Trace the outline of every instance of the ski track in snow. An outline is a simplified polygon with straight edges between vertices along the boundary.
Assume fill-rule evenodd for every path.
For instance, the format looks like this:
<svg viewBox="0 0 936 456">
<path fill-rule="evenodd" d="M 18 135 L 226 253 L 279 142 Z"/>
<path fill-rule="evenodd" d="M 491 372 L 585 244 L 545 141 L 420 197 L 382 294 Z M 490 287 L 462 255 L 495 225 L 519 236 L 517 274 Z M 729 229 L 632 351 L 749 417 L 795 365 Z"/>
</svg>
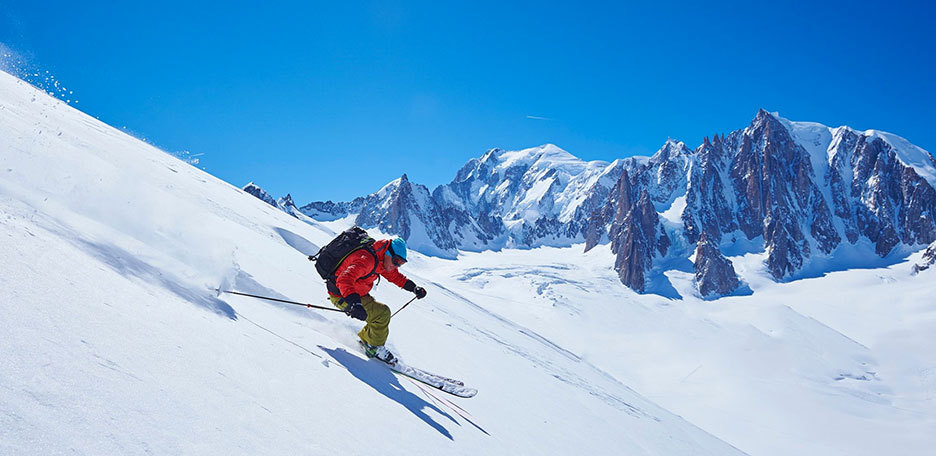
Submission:
<svg viewBox="0 0 936 456">
<path fill-rule="evenodd" d="M 640 418 L 649 418 L 660 422 L 659 418 L 650 415 L 617 396 L 608 393 L 601 388 L 589 382 L 572 372 L 561 368 L 550 362 L 536 357 L 527 350 L 500 337 L 491 332 L 473 326 L 473 331 L 484 336 L 523 358 L 549 371 L 554 378 L 582 390 L 627 413 Z M 475 310 L 494 319 L 505 326 L 572 361 L 582 364 L 595 371 L 605 378 L 613 382 L 617 382 L 612 376 L 590 364 L 582 361 L 580 357 L 530 330 L 519 326 L 512 322 L 491 312 L 453 291 L 438 283 L 434 282 L 432 284 L 450 296 L 470 306 Z M 460 328 L 472 327 L 471 322 L 455 314 L 443 311 L 450 317 L 461 320 Z M 618 383 L 622 387 L 627 387 Z"/>
<path fill-rule="evenodd" d="M 929 400 L 930 412 L 924 412 L 926 402 L 919 402 L 917 407 L 904 407 L 895 402 L 906 401 L 900 397 L 921 395 L 932 398 L 933 392 L 919 394 L 908 391 L 906 380 L 899 381 L 904 387 L 904 394 L 894 388 L 896 378 L 881 375 L 880 370 L 894 370 L 894 359 L 882 359 L 878 344 L 868 343 L 874 340 L 840 324 L 850 320 L 861 321 L 861 314 L 875 302 L 887 302 L 881 298 L 894 292 L 873 289 L 875 281 L 869 282 L 863 278 L 871 275 L 878 276 L 883 269 L 835 271 L 820 279 L 806 279 L 785 284 L 758 285 L 759 294 L 729 297 L 703 303 L 693 299 L 672 301 L 649 297 L 640 297 L 638 301 L 630 301 L 638 296 L 618 287 L 605 290 L 613 295 L 622 294 L 623 305 L 631 306 L 640 301 L 646 301 L 642 306 L 651 312 L 677 313 L 701 319 L 702 323 L 728 336 L 731 327 L 739 323 L 746 324 L 758 334 L 761 341 L 753 344 L 748 351 L 756 354 L 758 343 L 784 357 L 777 359 L 777 368 L 791 364 L 794 370 L 770 381 L 769 368 L 760 372 L 756 381 L 767 381 L 781 385 L 798 378 L 799 384 L 789 383 L 807 397 L 811 395 L 822 399 L 816 416 L 839 416 L 843 424 L 836 424 L 828 419 L 805 420 L 814 424 L 793 432 L 815 433 L 819 429 L 828 429 L 825 439 L 831 443 L 841 432 L 839 428 L 858 425 L 867 430 L 863 442 L 836 446 L 818 443 L 824 439 L 813 436 L 815 448 L 829 454 L 848 454 L 848 447 L 883 448 L 892 440 L 899 441 L 901 449 L 909 454 L 919 454 L 929 440 L 923 432 L 890 430 L 885 417 L 879 424 L 870 424 L 865 418 L 870 414 L 892 415 L 897 421 L 918 420 L 913 425 L 914 430 L 926 427 L 923 423 L 934 423 L 933 400 Z M 511 263 L 515 257 L 523 255 L 532 263 L 538 256 L 533 251 L 469 256 L 465 265 L 452 264 L 439 271 L 433 271 L 433 278 L 450 271 L 455 282 L 448 286 L 437 280 L 433 280 L 432 287 L 458 298 L 475 309 L 492 315 L 502 323 L 536 339 L 540 344 L 553 347 L 568 354 L 572 353 L 548 338 L 540 336 L 533 328 L 528 332 L 513 320 L 520 315 L 523 322 L 536 322 L 535 328 L 554 321 L 532 313 L 536 306 L 529 306 L 531 313 L 513 309 L 515 300 L 524 294 L 520 291 L 525 283 L 534 284 L 543 279 L 539 274 L 551 277 L 550 268 L 529 267 L 528 274 L 516 275 L 512 271 L 523 270 L 523 265 L 477 267 L 472 263 L 485 262 Z M 891 264 L 886 268 L 894 271 L 886 273 L 887 279 L 877 282 L 888 286 L 893 290 L 905 290 L 906 297 L 900 300 L 914 308 L 922 305 L 930 287 L 926 281 L 910 281 L 909 269 L 918 254 L 900 262 Z M 706 426 L 702 420 L 704 429 L 754 454 L 764 454 L 766 447 L 779 448 L 777 444 L 759 439 L 756 433 L 747 433 L 752 438 L 742 437 L 738 431 L 723 432 L 724 426 Z M 710 377 L 712 370 L 718 363 L 696 361 L 676 378 L 680 379 L 674 386 L 684 389 L 686 383 L 711 382 L 699 376 Z M 580 265 L 565 269 L 570 285 L 558 290 L 559 299 L 574 301 L 580 287 L 578 283 L 584 269 Z M 646 377 L 651 380 L 656 374 L 639 372 L 645 362 L 639 362 L 627 370 L 612 368 L 617 376 L 607 373 L 610 378 L 626 378 L 631 384 L 634 378 Z M 640 391 L 655 400 L 668 387 L 641 382 Z M 683 410 L 698 423 L 706 408 L 692 410 L 675 402 L 667 401 L 674 409 Z M 836 314 L 825 313 L 823 318 L 818 318 L 813 312 L 831 304 L 841 309 L 844 321 Z M 742 364 L 735 366 L 725 366 L 725 374 L 741 375 L 744 370 L 752 370 Z M 843 287 L 834 285 L 817 293 L 813 290 L 823 282 L 850 284 Z M 848 293 L 858 299 L 843 299 L 834 295 L 849 288 L 854 289 Z M 919 369 L 914 372 L 926 386 L 926 369 Z M 502 296 L 508 289 L 517 294 L 509 300 L 510 306 L 500 305 L 509 303 Z M 769 432 L 769 428 L 759 427 L 758 423 L 746 423 L 748 428 L 758 428 L 760 433 Z M 512 343 L 502 338 L 485 334 L 506 347 Z M 508 319 L 490 310 L 502 308 L 512 316 Z M 472 286 L 455 292 L 451 287 L 460 282 Z M 490 296 L 481 300 L 486 305 L 480 307 L 471 301 L 481 296 Z M 602 277 L 593 277 L 590 289 L 595 290 Z M 804 406 L 797 397 L 797 404 L 784 404 L 794 410 Z M 572 254 L 561 249 L 553 256 L 557 258 Z M 803 361 L 785 360 L 796 352 Z M 889 331 L 886 326 L 871 331 L 885 334 Z M 862 303 L 860 309 L 848 309 L 849 304 Z M 608 364 L 608 359 L 601 359 L 602 373 Z M 462 290 L 469 291 L 472 298 L 462 295 Z M 930 381 L 931 391 L 936 391 L 936 384 Z M 885 312 L 892 308 L 888 305 L 879 308 Z M 551 372 L 561 378 L 562 372 L 557 370 Z M 775 355 L 765 352 L 763 356 L 767 359 Z M 507 271 L 503 276 L 490 271 Z M 749 344 L 741 337 L 737 344 Z M 763 442 L 752 446 L 749 442 L 759 440 Z M 894 274 L 906 277 L 899 280 L 894 279 Z M 655 310 L 649 303 L 659 301 Z M 865 317 L 869 323 L 874 321 L 874 317 Z M 678 287 L 685 286 L 680 282 L 673 282 Z M 573 359 L 582 359 L 581 355 L 573 355 Z M 681 288 L 681 293 L 692 297 Z M 841 409 L 829 408 L 833 404 Z M 889 437 L 887 432 L 897 432 Z M 922 345 L 916 345 L 917 353 Z M 525 357 L 529 353 L 517 353 Z M 848 413 L 857 413 L 852 418 Z M 787 418 L 774 417 L 781 421 Z M 756 390 L 764 388 L 754 385 Z M 674 397 L 685 397 L 685 393 Z"/>
</svg>

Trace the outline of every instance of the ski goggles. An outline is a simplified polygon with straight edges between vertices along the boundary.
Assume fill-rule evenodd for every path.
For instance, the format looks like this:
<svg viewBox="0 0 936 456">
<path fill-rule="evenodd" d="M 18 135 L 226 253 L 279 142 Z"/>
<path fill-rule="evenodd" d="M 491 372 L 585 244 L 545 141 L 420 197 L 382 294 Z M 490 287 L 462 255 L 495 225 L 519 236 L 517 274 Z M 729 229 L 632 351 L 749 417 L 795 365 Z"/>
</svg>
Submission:
<svg viewBox="0 0 936 456">
<path fill-rule="evenodd" d="M 388 253 L 391 257 L 391 259 L 392 263 L 396 266 L 401 266 L 407 262 L 407 260 L 403 258 L 396 255 L 390 254 L 388 251 Z"/>
</svg>

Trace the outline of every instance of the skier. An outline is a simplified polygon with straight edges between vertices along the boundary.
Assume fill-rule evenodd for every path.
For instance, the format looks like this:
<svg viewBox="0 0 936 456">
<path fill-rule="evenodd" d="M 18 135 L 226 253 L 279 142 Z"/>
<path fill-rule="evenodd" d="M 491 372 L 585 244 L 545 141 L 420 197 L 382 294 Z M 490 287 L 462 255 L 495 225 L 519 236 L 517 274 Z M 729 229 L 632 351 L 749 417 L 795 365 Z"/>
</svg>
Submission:
<svg viewBox="0 0 936 456">
<path fill-rule="evenodd" d="M 334 274 L 335 279 L 327 282 L 329 298 L 333 305 L 342 310 L 351 317 L 367 323 L 358 335 L 368 357 L 375 357 L 389 364 L 395 364 L 396 357 L 384 346 L 388 337 L 391 312 L 388 306 L 375 300 L 369 293 L 379 275 L 405 290 L 413 293 L 421 300 L 428 293 L 397 270 L 405 263 L 407 253 L 405 240 L 399 238 L 379 240 L 373 243 L 373 251 L 376 256 L 366 249 L 356 250 L 341 262 Z"/>
</svg>

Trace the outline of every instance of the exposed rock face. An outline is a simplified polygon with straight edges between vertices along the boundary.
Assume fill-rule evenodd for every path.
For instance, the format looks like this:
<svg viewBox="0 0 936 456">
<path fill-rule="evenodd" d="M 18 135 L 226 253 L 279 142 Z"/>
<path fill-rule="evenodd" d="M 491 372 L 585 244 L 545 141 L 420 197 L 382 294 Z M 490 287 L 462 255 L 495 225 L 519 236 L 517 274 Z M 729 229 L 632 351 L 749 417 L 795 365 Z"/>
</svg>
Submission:
<svg viewBox="0 0 936 456">
<path fill-rule="evenodd" d="M 627 170 L 631 178 L 631 194 L 647 190 L 660 211 L 676 195 L 685 194 L 685 208 L 681 214 L 683 230 L 671 234 L 684 237 L 689 244 L 696 242 L 703 233 L 716 245 L 728 234 L 763 239 L 768 270 L 775 279 L 786 279 L 798 272 L 813 255 L 830 255 L 845 239 L 854 244 L 863 236 L 872 242 L 878 255 L 885 256 L 898 244 L 913 245 L 927 244 L 936 239 L 936 193 L 932 185 L 936 161 L 927 153 L 897 137 L 873 131 L 859 133 L 846 127 L 831 129 L 817 124 L 793 123 L 761 110 L 747 128 L 708 140 L 688 156 L 671 141 L 645 163 L 635 164 Z M 593 213 L 586 230 L 586 249 L 602 241 L 602 225 L 609 223 L 612 214 L 628 211 L 631 203 L 625 193 L 604 207 Z M 609 234 L 612 245 L 624 232 L 613 227 Z M 625 264 L 621 279 L 632 276 Z"/>
<path fill-rule="evenodd" d="M 291 215 L 295 216 L 299 211 L 294 204 L 290 195 L 288 194 L 284 197 L 276 200 L 263 189 L 252 182 L 242 188 L 244 191 L 250 194 L 272 206 L 281 210 Z"/>
<path fill-rule="evenodd" d="M 777 118 L 761 110 L 749 128 L 729 136 L 729 141 L 739 145 L 729 171 L 736 197 L 739 227 L 749 240 L 762 235 L 768 253 L 767 264 L 769 272 L 777 279 L 785 278 L 801 268 L 811 252 L 806 234 L 810 234 L 815 246 L 824 253 L 829 253 L 841 240 L 831 221 L 831 213 L 814 181 L 814 174 L 808 152 L 795 142 L 788 131 Z"/>
<path fill-rule="evenodd" d="M 333 221 L 347 216 L 358 211 L 362 205 L 364 198 L 360 197 L 351 202 L 342 202 L 336 203 L 331 201 L 321 202 L 313 202 L 299 208 L 300 212 L 316 220 L 323 221 Z"/>
<path fill-rule="evenodd" d="M 709 240 L 707 234 L 703 232 L 698 240 L 695 252 L 695 276 L 698 289 L 702 296 L 708 298 L 729 294 L 737 289 L 740 283 L 731 261 L 724 257 L 715 243 Z"/>
<path fill-rule="evenodd" d="M 356 223 L 402 236 L 429 252 L 474 251 L 507 247 L 565 246 L 584 241 L 586 250 L 608 242 L 617 257 L 615 266 L 625 284 L 642 291 L 655 259 L 665 255 L 686 255 L 703 236 L 715 251 L 724 240 L 744 237 L 764 246 L 767 270 L 777 281 L 792 278 L 815 256 L 832 255 L 844 243 L 872 242 L 877 255 L 886 256 L 898 245 L 919 246 L 936 242 L 936 161 L 929 153 L 896 136 L 871 130 L 860 133 L 847 127 L 829 128 L 818 124 L 788 121 L 761 109 L 747 128 L 705 139 L 694 151 L 677 141 L 669 140 L 651 157 L 633 157 L 613 162 L 585 162 L 550 144 L 517 152 L 493 149 L 465 164 L 452 181 L 431 191 L 403 178 L 370 195 L 345 203 L 312 203 L 301 208 L 302 213 L 319 220 L 332 220 L 358 213 Z"/>
<path fill-rule="evenodd" d="M 272 206 L 277 208 L 276 200 L 271 196 L 264 190 L 252 182 L 251 182 L 242 188 L 242 190 L 249 194 L 250 194 Z"/>
<path fill-rule="evenodd" d="M 300 212 L 297 207 L 296 207 L 290 194 L 285 195 L 287 196 L 281 198 L 276 201 L 276 206 L 280 208 L 289 214 L 294 215 Z"/>
<path fill-rule="evenodd" d="M 632 196 L 633 186 L 627 170 L 622 170 L 621 175 L 618 179 L 604 205 L 595 210 L 588 219 L 586 226 L 586 240 L 585 251 L 589 250 L 605 240 L 606 237 L 614 238 L 619 234 L 616 229 L 613 235 L 608 236 L 608 228 L 613 227 L 612 223 L 616 221 L 622 221 L 630 211 L 633 205 Z"/>
<path fill-rule="evenodd" d="M 392 182 L 377 192 L 365 198 L 361 203 L 360 212 L 355 221 L 358 226 L 367 227 L 378 227 L 382 232 L 397 235 L 407 240 L 409 247 L 429 253 L 445 256 L 454 256 L 456 245 L 450 234 L 446 229 L 447 225 L 442 210 L 430 196 L 428 189 L 424 186 L 411 183 L 405 174 L 399 179 Z"/>
<path fill-rule="evenodd" d="M 647 163 L 631 173 L 637 187 L 647 191 L 656 207 L 663 209 L 669 206 L 675 198 L 685 194 L 687 183 L 687 172 L 693 159 L 692 152 L 686 147 L 684 143 L 673 140 L 667 140 L 661 148 L 649 159 Z"/>
<path fill-rule="evenodd" d="M 654 256 L 664 256 L 670 245 L 670 240 L 660 224 L 658 215 L 653 205 L 648 192 L 644 190 L 636 204 L 624 214 L 620 210 L 611 228 L 612 252 L 616 254 L 615 268 L 624 284 L 637 291 L 641 292 L 645 291 L 646 279 L 645 272 L 652 268 Z"/>
<path fill-rule="evenodd" d="M 687 187 L 686 200 L 687 206 L 682 215 L 685 235 L 690 243 L 696 242 L 703 231 L 708 233 L 716 243 L 720 241 L 723 232 L 728 233 L 738 230 L 738 226 L 732 204 L 729 199 L 734 193 L 727 175 L 730 164 L 730 158 L 724 144 L 724 137 L 715 136 L 712 142 L 706 136 L 702 145 L 695 151 L 696 161 L 690 172 Z"/>
<path fill-rule="evenodd" d="M 906 165 L 899 160 L 892 146 L 879 137 L 856 134 L 848 129 L 837 133 L 834 154 L 831 159 L 829 178 L 837 215 L 843 220 L 847 239 L 853 244 L 861 234 L 874 242 L 878 255 L 885 256 L 899 243 L 910 244 L 927 244 L 936 240 L 936 212 L 933 207 L 936 196 L 934 188 L 911 167 Z"/>
<path fill-rule="evenodd" d="M 921 262 L 915 265 L 912 270 L 912 274 L 916 274 L 931 267 L 936 261 L 936 242 L 932 243 L 924 253 Z"/>
<path fill-rule="evenodd" d="M 583 241 L 592 213 L 605 205 L 625 165 L 625 160 L 608 163 L 599 161 L 585 162 L 551 144 L 520 151 L 489 150 L 480 159 L 472 159 L 459 170 L 452 182 L 438 187 L 429 194 L 425 187 L 404 181 L 392 183 L 375 193 L 348 203 L 314 202 L 302 207 L 302 213 L 317 220 L 333 220 L 357 213 L 356 223 L 365 228 L 376 226 L 405 238 L 415 247 L 410 238 L 419 230 L 410 229 L 408 220 L 421 219 L 424 225 L 425 236 L 436 249 L 452 253 L 457 249 L 475 251 L 508 247 L 528 248 L 543 245 L 564 246 Z"/>
</svg>

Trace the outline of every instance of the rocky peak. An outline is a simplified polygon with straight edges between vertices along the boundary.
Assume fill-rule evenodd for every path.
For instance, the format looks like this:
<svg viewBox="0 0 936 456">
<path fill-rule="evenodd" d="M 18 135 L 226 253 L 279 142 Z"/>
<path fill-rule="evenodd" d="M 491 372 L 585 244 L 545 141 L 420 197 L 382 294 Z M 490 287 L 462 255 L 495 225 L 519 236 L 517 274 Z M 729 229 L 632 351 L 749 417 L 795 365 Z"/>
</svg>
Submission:
<svg viewBox="0 0 936 456">
<path fill-rule="evenodd" d="M 649 195 L 658 208 L 663 209 L 670 206 L 675 198 L 685 193 L 687 178 L 687 173 L 693 159 L 693 153 L 681 142 L 670 139 L 648 160 L 646 167 L 637 175 L 637 182 L 642 189 L 648 190 Z"/>
<path fill-rule="evenodd" d="M 391 199 L 399 197 L 401 194 L 405 195 L 411 191 L 411 185 L 407 175 L 404 172 L 401 177 L 390 182 L 373 194 L 378 198 L 387 199 Z"/>
<path fill-rule="evenodd" d="M 894 147 L 879 136 L 860 135 L 856 140 L 850 154 L 841 154 L 850 158 L 846 172 L 850 171 L 850 176 L 833 176 L 847 194 L 841 197 L 848 222 L 858 235 L 863 235 L 875 243 L 877 254 L 886 256 L 898 244 L 929 244 L 936 239 L 936 192 L 928 182 L 918 174 L 916 169 L 900 160 Z M 850 181 L 851 185 L 845 188 L 845 183 Z"/>
<path fill-rule="evenodd" d="M 922 257 L 920 262 L 914 265 L 912 269 L 912 274 L 916 274 L 931 267 L 936 261 L 936 241 L 927 248 Z"/>
<path fill-rule="evenodd" d="M 291 207 L 295 208 L 295 205 L 293 200 L 291 196 L 291 194 L 287 194 L 287 195 L 277 200 L 277 204 L 283 207 Z"/>
<path fill-rule="evenodd" d="M 671 242 L 660 224 L 658 215 L 653 205 L 648 192 L 644 189 L 639 199 L 621 220 L 612 225 L 612 239 L 611 244 L 612 252 L 616 254 L 615 268 L 624 284 L 637 291 L 644 292 L 646 285 L 646 272 L 652 268 L 654 256 L 664 256 Z M 623 200 L 618 204 L 624 204 Z"/>
<path fill-rule="evenodd" d="M 661 147 L 649 160 L 650 163 L 658 163 L 680 159 L 691 154 L 691 152 L 688 148 L 682 141 L 678 141 L 670 138 L 666 140 L 664 144 Z"/>
<path fill-rule="evenodd" d="M 760 107 L 754 118 L 748 128 L 750 129 L 761 128 L 782 128 L 782 124 L 778 116 L 775 115 Z"/>
<path fill-rule="evenodd" d="M 361 201 L 358 215 L 355 220 L 356 225 L 368 228 L 377 227 L 384 233 L 399 236 L 407 240 L 409 246 L 416 250 L 445 257 L 452 257 L 455 252 L 456 244 L 449 231 L 443 212 L 425 186 L 411 183 L 404 173 L 400 178 L 393 181 Z"/>
<path fill-rule="evenodd" d="M 723 233 L 733 232 L 738 229 L 735 214 L 735 198 L 729 198 L 727 190 L 731 188 L 731 182 L 728 178 L 728 170 L 730 166 L 727 153 L 722 146 L 723 142 L 715 135 L 716 141 L 711 142 L 705 141 L 696 151 L 696 164 L 691 168 L 688 179 L 686 193 L 686 206 L 681 215 L 685 235 L 690 243 L 696 242 L 702 233 L 706 233 L 715 243 L 720 242 Z"/>
<path fill-rule="evenodd" d="M 604 204 L 590 214 L 585 231 L 586 243 L 585 248 L 586 252 L 606 240 L 605 236 L 610 225 L 612 232 L 609 236 L 612 240 L 619 235 L 619 231 L 623 224 L 623 220 L 632 208 L 632 184 L 627 170 L 622 168 L 621 173 Z"/>
<path fill-rule="evenodd" d="M 249 194 L 250 194 L 272 206 L 277 207 L 276 200 L 271 196 L 263 189 L 257 185 L 253 182 L 250 182 L 241 189 Z"/>
<path fill-rule="evenodd" d="M 729 174 L 736 198 L 738 226 L 750 240 L 762 235 L 768 254 L 768 270 L 777 279 L 787 277 L 801 268 L 811 253 L 810 245 L 815 245 L 823 252 L 829 253 L 841 240 L 831 220 L 831 213 L 820 190 L 813 180 L 815 176 L 808 151 L 796 143 L 780 119 L 761 109 L 750 126 L 736 135 L 734 142 L 740 145 L 734 153 Z M 806 237 L 806 228 L 814 243 Z"/>
<path fill-rule="evenodd" d="M 694 255 L 695 278 L 697 287 L 701 295 L 706 298 L 710 298 L 729 294 L 737 289 L 740 283 L 731 261 L 724 257 L 715 243 L 710 240 L 707 234 L 703 232 L 698 241 Z"/>
<path fill-rule="evenodd" d="M 615 266 L 625 284 L 643 291 L 647 273 L 655 274 L 654 259 L 664 255 L 688 255 L 692 245 L 706 264 L 721 265 L 716 247 L 726 237 L 762 238 L 768 271 L 777 280 L 793 277 L 816 255 L 832 255 L 845 238 L 854 245 L 862 237 L 871 241 L 882 257 L 899 244 L 917 246 L 936 242 L 936 193 L 930 180 L 936 181 L 936 162 L 927 152 L 894 135 L 870 130 L 861 133 L 844 126 L 832 129 L 815 123 L 789 121 L 761 109 L 746 128 L 705 138 L 693 152 L 682 142 L 668 139 L 652 157 L 630 157 L 610 163 L 582 161 L 551 144 L 515 151 L 492 149 L 464 164 L 450 183 L 437 187 L 432 193 L 403 176 L 373 194 L 347 203 L 312 203 L 301 210 L 311 217 L 333 218 L 358 213 L 358 223 L 415 239 L 429 239 L 436 249 L 447 251 L 496 249 L 508 246 L 527 248 L 542 245 L 566 246 L 584 240 L 586 249 L 608 242 L 616 256 Z M 699 266 L 704 282 L 711 267 Z M 669 249 L 671 238 L 681 248 Z"/>
<path fill-rule="evenodd" d="M 413 194 L 413 187 L 404 173 L 400 178 L 392 181 L 374 193 L 365 198 L 361 211 L 356 220 L 356 225 L 364 227 L 377 226 L 386 233 L 399 235 L 405 239 L 410 236 L 410 229 L 407 209 L 416 209 L 418 205 Z"/>
<path fill-rule="evenodd" d="M 296 207 L 290 194 L 287 194 L 286 196 L 279 198 L 276 202 L 276 206 L 288 214 L 295 216 L 302 212 Z"/>
</svg>

